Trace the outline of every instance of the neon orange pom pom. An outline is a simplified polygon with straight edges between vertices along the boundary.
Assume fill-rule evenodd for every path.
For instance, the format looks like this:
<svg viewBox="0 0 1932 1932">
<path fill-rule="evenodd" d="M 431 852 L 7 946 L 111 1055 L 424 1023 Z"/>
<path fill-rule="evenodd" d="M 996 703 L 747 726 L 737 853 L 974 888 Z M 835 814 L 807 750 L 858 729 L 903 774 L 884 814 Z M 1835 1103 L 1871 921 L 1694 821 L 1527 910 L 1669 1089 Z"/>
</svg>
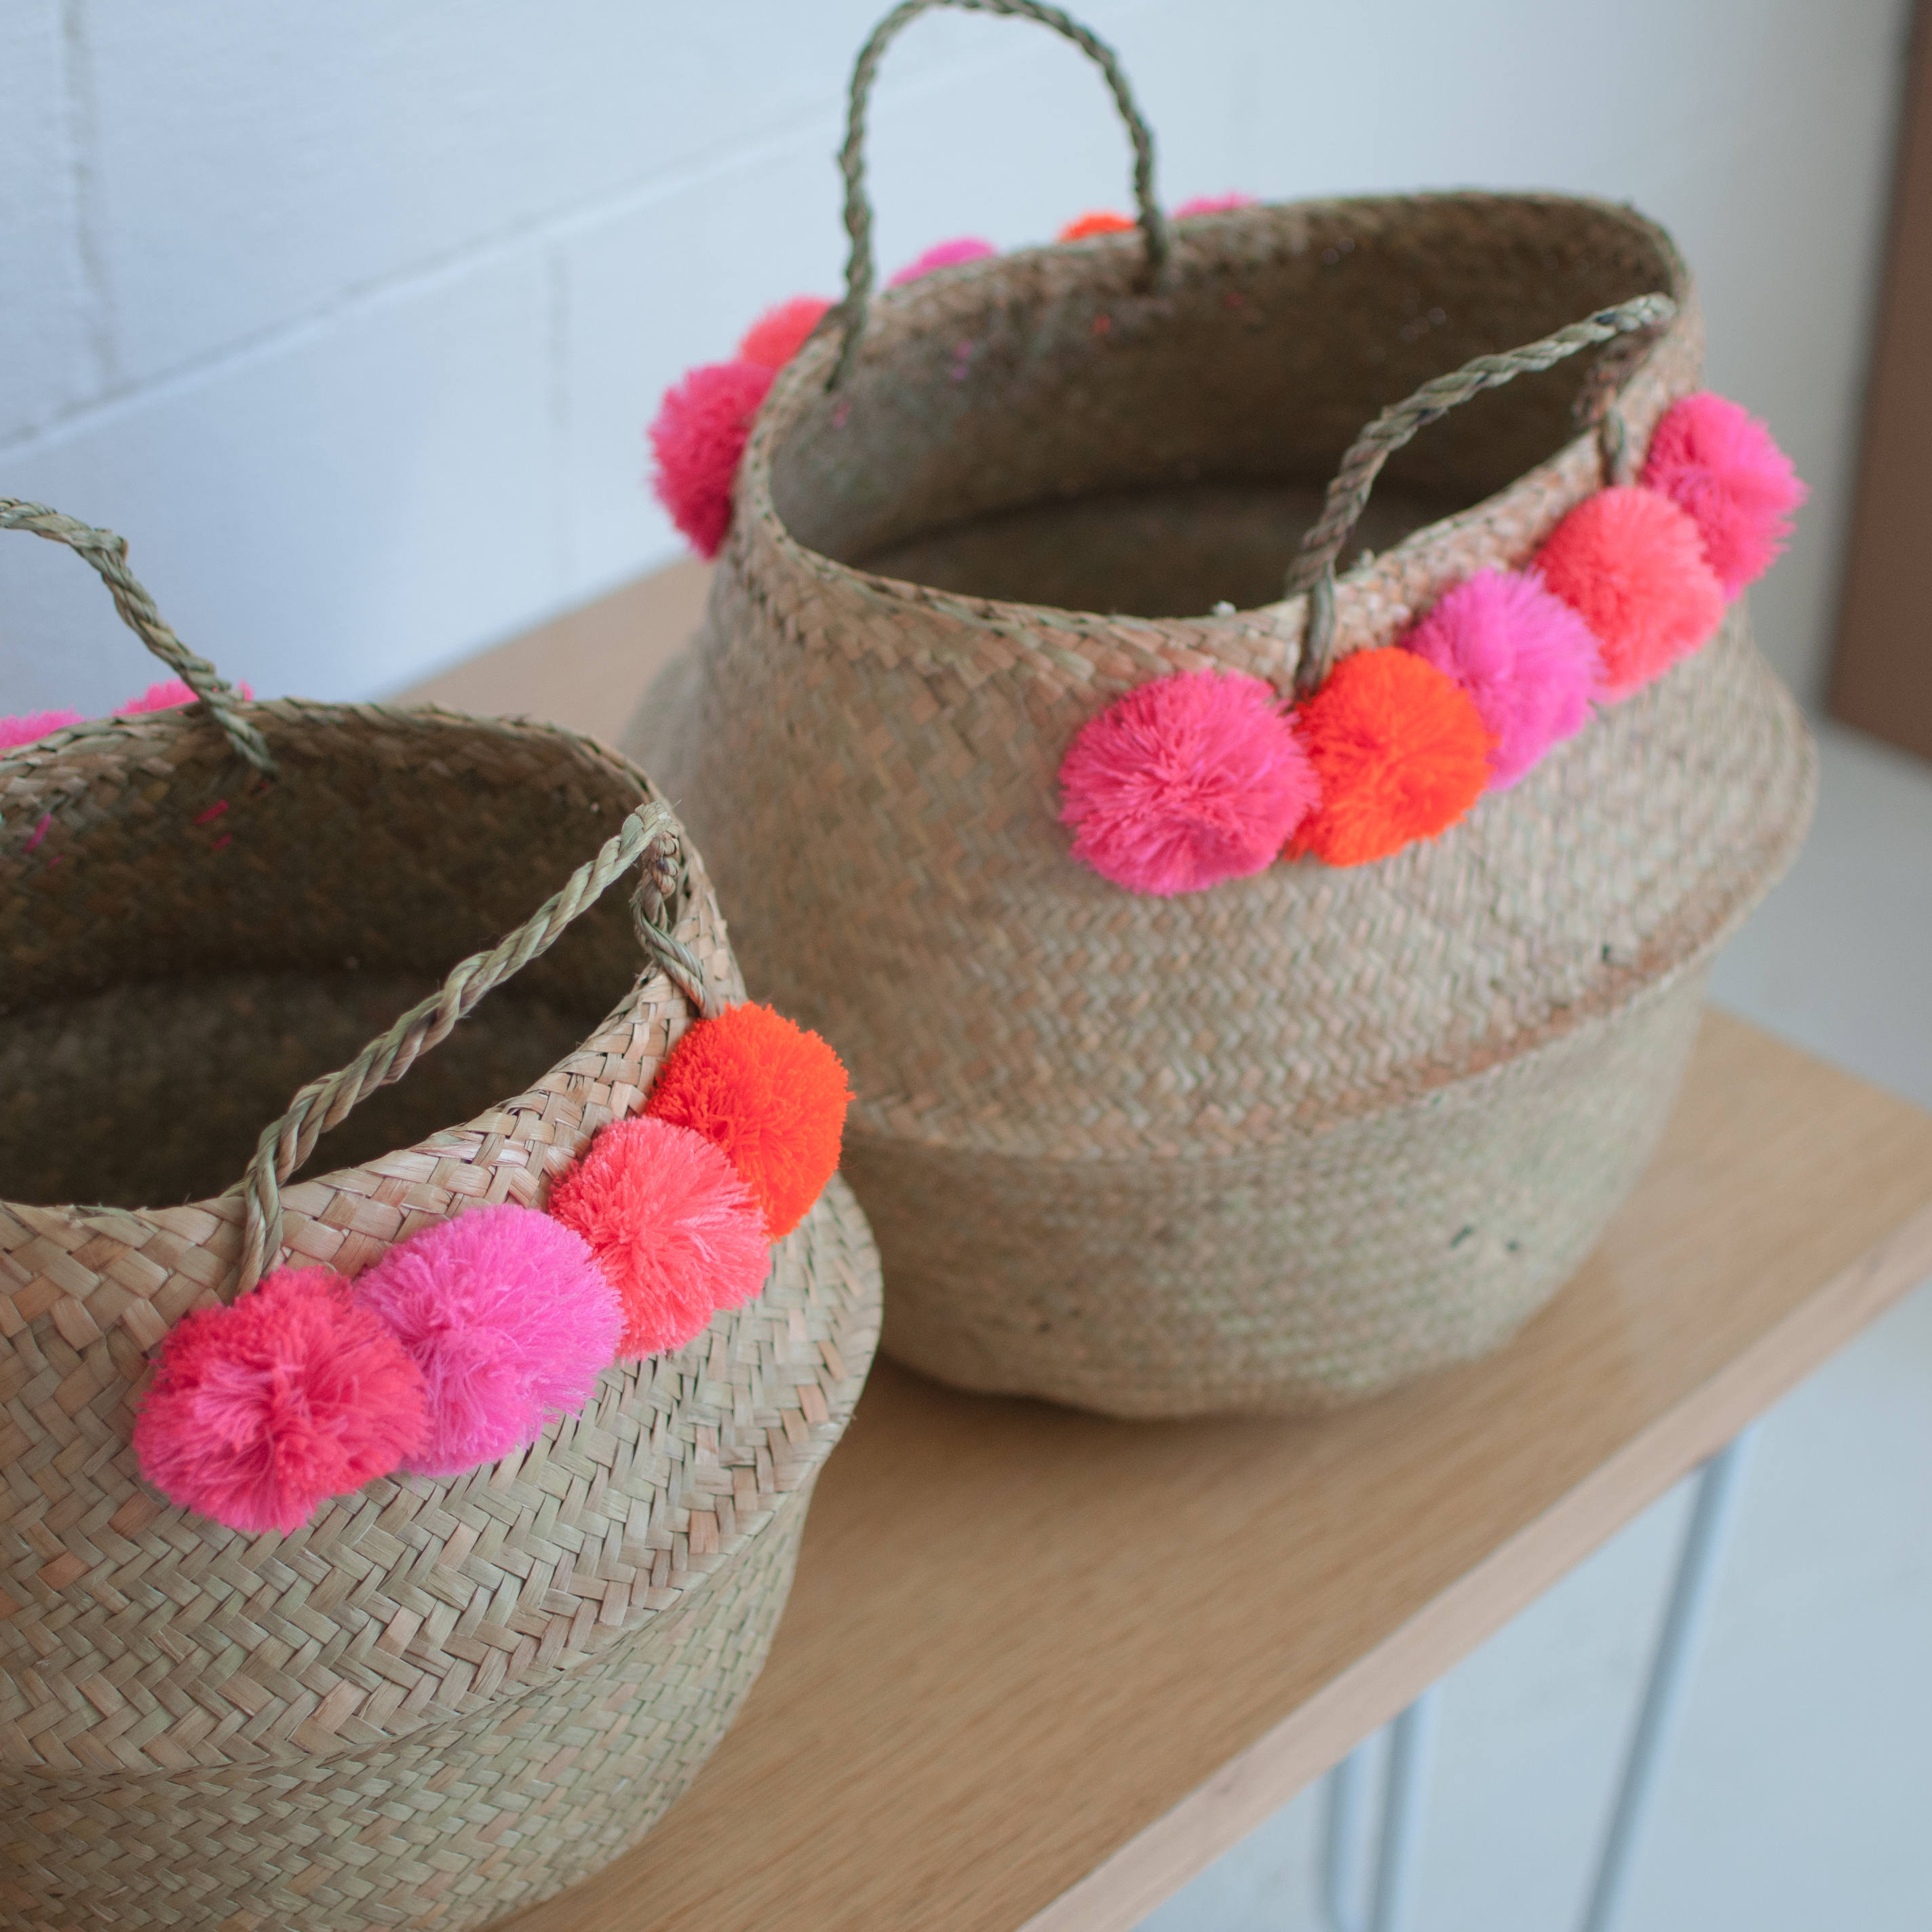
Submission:
<svg viewBox="0 0 1932 1932">
<path fill-rule="evenodd" d="M 647 1115 L 694 1130 L 724 1152 L 758 1204 L 772 1239 L 790 1232 L 808 1211 L 838 1166 L 843 1121 L 850 1096 L 844 1069 L 832 1048 L 815 1034 L 802 1029 L 766 1006 L 747 1004 L 692 1027 L 664 1063 L 646 1105 Z"/>
<path fill-rule="evenodd" d="M 1312 854 L 1334 866 L 1352 866 L 1387 856 L 1414 841 L 1435 836 L 1463 817 L 1488 785 L 1492 737 L 1468 694 L 1436 666 L 1406 650 L 1378 648 L 1346 658 L 1295 715 L 1296 728 L 1321 782 L 1321 803 L 1304 821 L 1289 844 L 1289 856 Z"/>
<path fill-rule="evenodd" d="M 1061 227 L 1055 238 L 1064 242 L 1130 231 L 1137 225 L 1132 218 L 1110 210 L 1087 212 Z"/>
</svg>

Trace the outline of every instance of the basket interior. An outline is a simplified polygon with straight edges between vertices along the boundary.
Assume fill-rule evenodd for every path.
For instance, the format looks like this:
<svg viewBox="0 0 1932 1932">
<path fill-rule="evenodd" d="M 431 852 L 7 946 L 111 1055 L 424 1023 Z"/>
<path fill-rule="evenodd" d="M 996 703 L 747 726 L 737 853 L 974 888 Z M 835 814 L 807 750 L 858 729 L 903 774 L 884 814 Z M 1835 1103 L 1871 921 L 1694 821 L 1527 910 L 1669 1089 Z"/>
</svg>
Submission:
<svg viewBox="0 0 1932 1932">
<path fill-rule="evenodd" d="M 1136 292 L 1141 243 L 1133 235 L 997 259 L 911 284 L 879 304 L 854 376 L 837 394 L 798 393 L 771 453 L 772 506 L 794 538 L 826 556 L 881 574 L 967 594 L 1052 607 L 1154 617 L 1204 616 L 1219 602 L 1248 609 L 1277 602 L 1296 547 L 1348 445 L 1381 409 L 1474 356 L 1532 340 L 1604 306 L 1652 290 L 1682 292 L 1684 271 L 1661 232 L 1629 211 L 1556 196 L 1441 196 L 1261 208 L 1179 224 L 1170 286 L 1154 296 Z M 1602 379 L 1587 353 L 1468 402 L 1390 460 L 1348 556 L 1385 549 L 1414 530 L 1483 501 L 1570 442 Z"/>
<path fill-rule="evenodd" d="M 210 722 L 166 713 L 32 759 L 30 805 L 11 787 L 0 836 L 0 1200 L 154 1207 L 213 1196 L 240 1178 L 263 1126 L 279 1116 L 302 1084 L 346 1063 L 466 957 L 519 924 L 603 842 L 644 793 L 638 776 L 614 757 L 542 727 L 280 703 L 252 707 L 281 768 L 275 784 L 256 784 Z M 350 1166 L 466 1121 L 527 1088 L 592 1034 L 634 984 L 640 962 L 621 881 L 545 954 L 484 1000 L 444 1042 L 322 1137 L 310 1167 L 318 1172 Z"/>
</svg>

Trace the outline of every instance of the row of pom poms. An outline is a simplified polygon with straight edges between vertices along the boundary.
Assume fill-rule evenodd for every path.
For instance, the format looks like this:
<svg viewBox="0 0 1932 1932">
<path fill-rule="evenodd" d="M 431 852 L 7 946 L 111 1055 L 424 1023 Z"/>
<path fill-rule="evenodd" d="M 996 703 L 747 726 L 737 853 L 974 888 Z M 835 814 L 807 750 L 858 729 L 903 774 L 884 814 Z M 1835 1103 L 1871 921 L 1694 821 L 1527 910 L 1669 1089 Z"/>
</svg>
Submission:
<svg viewBox="0 0 1932 1932">
<path fill-rule="evenodd" d="M 1805 489 L 1764 425 L 1729 400 L 1702 392 L 1680 398 L 1657 426 L 1638 484 L 1605 488 L 1572 509 L 1525 571 L 1486 570 L 1449 591 L 1392 649 L 1362 651 L 1343 659 L 1307 700 L 1292 711 L 1261 677 L 1211 670 L 1177 674 L 1132 690 L 1081 728 L 1060 769 L 1062 821 L 1073 830 L 1073 854 L 1112 882 L 1140 893 L 1172 896 L 1262 872 L 1279 856 L 1349 866 L 1383 858 L 1459 822 L 1486 790 L 1513 785 L 1553 746 L 1582 729 L 1595 702 L 1621 701 L 1696 649 L 1718 627 L 1726 602 L 1780 554 Z"/>
<path fill-rule="evenodd" d="M 778 370 L 796 354 L 832 305 L 824 298 L 802 296 L 766 310 L 746 332 L 732 359 L 694 367 L 667 390 L 648 433 L 653 453 L 653 490 L 681 533 L 705 558 L 716 556 L 730 527 L 735 477 L 753 421 Z M 934 272 L 996 254 L 993 244 L 977 237 L 962 237 L 936 244 L 890 277 L 890 286 L 900 286 Z M 1131 230 L 1135 221 L 1118 212 L 1096 212 L 1082 215 L 1061 228 L 1055 239 L 1071 242 Z M 1233 194 L 1184 201 L 1173 212 L 1178 220 L 1253 206 L 1252 196 Z"/>
<path fill-rule="evenodd" d="M 27 743 L 86 721 L 82 713 L 74 710 L 61 710 L 14 716 L 0 716 L 0 750 Z M 114 716 L 128 716 L 176 709 L 196 702 L 194 692 L 182 680 L 171 680 L 153 684 L 144 692 L 116 708 Z M 237 688 L 243 698 L 253 698 L 252 689 L 244 683 Z"/>
<path fill-rule="evenodd" d="M 761 1291 L 770 1268 L 770 1246 L 802 1220 L 836 1168 L 848 1092 L 844 1068 L 826 1042 L 762 1006 L 742 1005 L 692 1026 L 667 1058 L 640 1113 L 605 1126 L 551 1190 L 544 1211 L 510 1204 L 479 1207 L 405 1238 L 352 1281 L 320 1265 L 280 1268 L 232 1304 L 193 1311 L 170 1331 L 136 1418 L 133 1439 L 142 1474 L 172 1502 L 245 1533 L 296 1530 L 323 1501 L 400 1470 L 451 1476 L 526 1448 L 551 1418 L 583 1407 L 609 1364 L 662 1354 L 692 1340 L 718 1311 L 740 1306 Z"/>
</svg>

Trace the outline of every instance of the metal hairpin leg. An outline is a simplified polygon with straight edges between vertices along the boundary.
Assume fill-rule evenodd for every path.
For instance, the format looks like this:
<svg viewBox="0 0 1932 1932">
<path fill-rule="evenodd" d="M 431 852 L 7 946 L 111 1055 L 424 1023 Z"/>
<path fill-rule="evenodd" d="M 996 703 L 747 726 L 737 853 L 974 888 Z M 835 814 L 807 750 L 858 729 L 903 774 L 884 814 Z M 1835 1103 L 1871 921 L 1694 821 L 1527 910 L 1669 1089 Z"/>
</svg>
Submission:
<svg viewBox="0 0 1932 1932">
<path fill-rule="evenodd" d="M 1414 1701 L 1390 1726 L 1378 1838 L 1373 1851 L 1374 1888 L 1372 1904 L 1366 1897 L 1369 1849 L 1364 1844 L 1371 1743 L 1365 1743 L 1329 1774 L 1328 1816 L 1322 1862 L 1322 1902 L 1333 1932 L 1405 1932 L 1413 1897 L 1434 1728 L 1436 1691 L 1432 1688 Z"/>
</svg>

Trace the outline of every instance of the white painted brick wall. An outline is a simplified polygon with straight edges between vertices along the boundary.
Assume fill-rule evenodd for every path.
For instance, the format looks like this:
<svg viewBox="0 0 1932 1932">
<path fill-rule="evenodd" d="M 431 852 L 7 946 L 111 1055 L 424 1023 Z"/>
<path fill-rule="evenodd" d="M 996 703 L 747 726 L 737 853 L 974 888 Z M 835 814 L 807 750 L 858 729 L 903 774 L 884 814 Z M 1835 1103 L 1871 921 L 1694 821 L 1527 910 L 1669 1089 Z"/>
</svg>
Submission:
<svg viewBox="0 0 1932 1932">
<path fill-rule="evenodd" d="M 6 0 L 0 28 L 0 494 L 38 496 L 131 537 L 137 567 L 189 640 L 263 691 L 362 696 L 390 689 L 676 554 L 676 540 L 643 487 L 642 428 L 664 386 L 691 362 L 718 356 L 766 302 L 806 289 L 832 292 L 843 253 L 833 166 L 847 67 L 880 0 L 718 0 L 683 9 L 632 0 L 296 0 L 268 9 L 205 0 Z M 1239 185 L 1270 196 L 1417 185 L 1546 185 L 1630 199 L 1672 226 L 1705 280 L 1714 382 L 1769 416 L 1816 492 L 1797 546 L 1759 598 L 1768 647 L 1808 695 L 1826 655 L 1889 167 L 1907 0 L 1628 0 L 1616 8 L 1515 0 L 1366 0 L 1335 8 L 1264 0 L 1085 0 L 1088 16 L 1120 50 L 1158 130 L 1168 198 Z M 889 265 L 962 230 L 1011 244 L 1043 236 L 1072 212 L 1124 200 L 1124 150 L 1096 80 L 1078 56 L 1034 28 L 944 16 L 914 28 L 888 62 L 873 118 L 883 256 Z M 0 710 L 115 703 L 148 675 L 79 570 L 47 546 L 0 545 Z"/>
</svg>

